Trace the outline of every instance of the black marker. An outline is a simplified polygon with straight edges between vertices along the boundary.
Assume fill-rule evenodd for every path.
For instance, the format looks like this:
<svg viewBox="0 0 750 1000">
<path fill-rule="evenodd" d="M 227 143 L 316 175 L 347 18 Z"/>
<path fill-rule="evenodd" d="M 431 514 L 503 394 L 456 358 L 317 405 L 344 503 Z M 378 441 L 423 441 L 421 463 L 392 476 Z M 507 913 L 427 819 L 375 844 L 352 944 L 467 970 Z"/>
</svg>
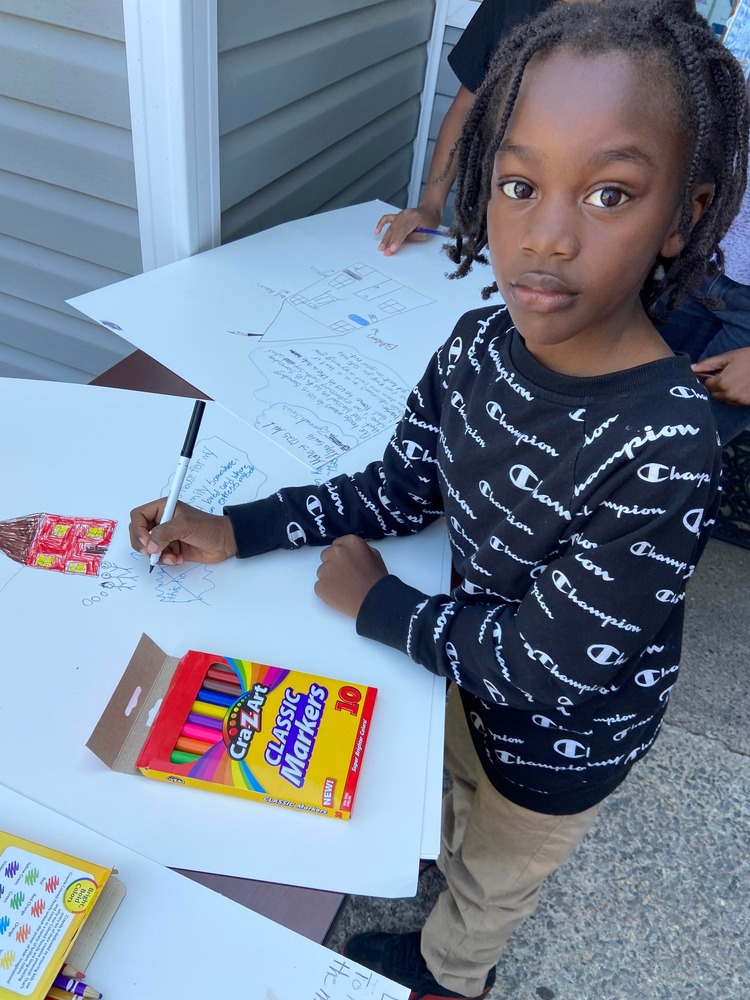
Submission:
<svg viewBox="0 0 750 1000">
<path fill-rule="evenodd" d="M 162 522 L 170 520 L 174 513 L 190 463 L 205 407 L 205 400 L 196 400 L 175 474 L 162 517 Z M 162 551 L 150 554 L 149 574 L 158 563 Z"/>
</svg>

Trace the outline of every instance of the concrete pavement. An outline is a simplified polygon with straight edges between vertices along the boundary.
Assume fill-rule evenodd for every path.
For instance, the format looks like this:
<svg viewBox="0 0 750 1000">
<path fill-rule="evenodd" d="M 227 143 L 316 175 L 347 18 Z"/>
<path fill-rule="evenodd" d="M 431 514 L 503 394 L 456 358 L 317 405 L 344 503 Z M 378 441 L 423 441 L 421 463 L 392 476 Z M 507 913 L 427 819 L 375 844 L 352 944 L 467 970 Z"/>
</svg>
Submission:
<svg viewBox="0 0 750 1000">
<path fill-rule="evenodd" d="M 688 589 L 683 664 L 660 737 L 647 758 L 635 767 L 625 784 L 604 804 L 596 826 L 570 861 L 547 882 L 538 911 L 512 936 L 489 1000 L 748 1000 L 750 996 L 750 803 L 750 550 L 712 540 Z M 418 897 L 402 900 L 348 897 L 325 942 L 337 951 L 351 934 L 374 929 L 405 931 L 419 929 L 442 886 L 442 875 L 434 868 L 422 875 Z"/>
</svg>

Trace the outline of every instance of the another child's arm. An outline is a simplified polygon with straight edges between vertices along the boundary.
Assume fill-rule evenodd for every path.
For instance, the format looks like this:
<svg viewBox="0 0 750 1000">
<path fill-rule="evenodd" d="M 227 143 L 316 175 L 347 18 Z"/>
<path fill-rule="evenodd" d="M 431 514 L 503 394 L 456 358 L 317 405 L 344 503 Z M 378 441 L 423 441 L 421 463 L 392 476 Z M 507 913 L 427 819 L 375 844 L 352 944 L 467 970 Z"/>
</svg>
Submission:
<svg viewBox="0 0 750 1000">
<path fill-rule="evenodd" d="M 385 229 L 378 249 L 387 256 L 394 254 L 407 239 L 422 240 L 430 238 L 414 232 L 419 228 L 437 229 L 440 224 L 450 189 L 457 172 L 457 144 L 468 112 L 474 100 L 474 94 L 462 85 L 448 110 L 439 130 L 423 194 L 418 205 L 413 208 L 407 208 L 398 213 L 389 213 L 382 216 L 376 226 L 374 234 L 378 235 Z"/>
<path fill-rule="evenodd" d="M 714 400 L 732 405 L 750 406 L 750 347 L 744 347 L 718 355 L 706 358 L 692 365 L 693 370 L 703 381 L 706 389 Z"/>
</svg>

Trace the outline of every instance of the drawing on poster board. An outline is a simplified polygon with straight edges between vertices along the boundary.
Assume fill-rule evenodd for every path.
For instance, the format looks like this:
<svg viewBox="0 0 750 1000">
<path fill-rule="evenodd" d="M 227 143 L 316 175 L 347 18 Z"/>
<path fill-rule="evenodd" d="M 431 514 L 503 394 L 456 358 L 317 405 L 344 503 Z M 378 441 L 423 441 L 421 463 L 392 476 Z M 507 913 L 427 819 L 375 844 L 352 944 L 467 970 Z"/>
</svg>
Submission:
<svg viewBox="0 0 750 1000">
<path fill-rule="evenodd" d="M 132 567 L 122 567 L 111 561 L 105 560 L 101 563 L 100 584 L 100 588 L 106 591 L 114 592 L 118 591 L 131 590 L 135 588 L 137 580 Z"/>
<path fill-rule="evenodd" d="M 220 513 L 224 506 L 232 502 L 245 502 L 255 499 L 267 479 L 266 474 L 254 464 L 246 452 L 218 437 L 197 440 L 180 496 L 182 501 L 208 513 Z M 167 496 L 171 480 L 162 487 L 162 495 Z"/>
<path fill-rule="evenodd" d="M 362 262 L 356 262 L 346 267 L 326 270 L 311 268 L 319 276 L 309 285 L 296 291 L 264 285 L 260 286 L 268 293 L 281 299 L 276 315 L 264 329 L 255 331 L 229 330 L 231 334 L 264 341 L 297 341 L 325 336 L 341 336 L 364 331 L 373 332 L 380 324 L 415 309 L 432 304 L 435 300 Z M 313 322 L 300 322 L 301 317 Z"/>
<path fill-rule="evenodd" d="M 129 592 L 136 588 L 138 581 L 135 566 L 129 567 L 120 566 L 110 560 L 104 559 L 101 564 L 100 569 L 98 589 L 82 598 L 82 606 L 89 607 L 103 604 L 107 598 L 115 594 Z"/>
<path fill-rule="evenodd" d="M 312 469 L 318 469 L 382 431 L 394 425 L 403 412 L 408 392 L 408 385 L 388 366 L 368 358 L 349 345 L 313 342 L 304 344 L 260 346 L 250 353 L 250 359 L 264 379 L 263 388 L 255 392 L 256 399 L 268 404 L 255 418 L 254 427 Z"/>
<path fill-rule="evenodd" d="M 197 441 L 180 496 L 181 500 L 205 512 L 217 514 L 230 502 L 244 502 L 256 499 L 267 478 L 266 474 L 255 465 L 246 452 L 218 437 L 213 437 Z M 180 604 L 195 602 L 210 605 L 209 597 L 216 587 L 213 569 L 203 563 L 188 563 L 177 566 L 169 566 L 159 563 L 153 578 L 155 595 L 161 603 Z M 162 486 L 162 495 L 167 495 L 171 480 Z M 132 552 L 134 558 L 142 559 L 139 553 Z"/>
<path fill-rule="evenodd" d="M 87 576 L 98 576 L 102 559 L 110 544 L 117 522 L 109 519 L 66 516 L 48 513 L 37 513 L 0 522 L 0 550 L 12 560 L 26 566 L 55 571 L 70 575 Z"/>
<path fill-rule="evenodd" d="M 156 583 L 155 590 L 160 603 L 181 604 L 193 602 L 199 602 L 209 606 L 207 597 L 215 588 L 215 584 L 212 579 L 213 571 L 205 564 L 190 563 L 177 566 L 168 566 L 160 564 L 156 567 Z"/>
</svg>

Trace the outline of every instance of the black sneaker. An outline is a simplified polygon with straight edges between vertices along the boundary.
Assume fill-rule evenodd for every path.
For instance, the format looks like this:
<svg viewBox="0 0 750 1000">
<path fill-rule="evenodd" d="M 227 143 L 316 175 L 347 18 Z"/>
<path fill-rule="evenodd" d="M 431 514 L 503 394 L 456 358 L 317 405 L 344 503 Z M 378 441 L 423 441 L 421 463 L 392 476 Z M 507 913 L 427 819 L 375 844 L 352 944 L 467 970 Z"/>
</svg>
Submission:
<svg viewBox="0 0 750 1000">
<path fill-rule="evenodd" d="M 345 956 L 409 988 L 411 992 L 409 1000 L 437 1000 L 441 998 L 454 998 L 458 1000 L 480 1000 L 485 997 L 495 982 L 495 968 L 490 969 L 484 989 L 477 997 L 469 998 L 440 986 L 428 970 L 420 949 L 420 931 L 404 934 L 370 932 L 356 935 L 349 940 L 344 949 Z"/>
</svg>

